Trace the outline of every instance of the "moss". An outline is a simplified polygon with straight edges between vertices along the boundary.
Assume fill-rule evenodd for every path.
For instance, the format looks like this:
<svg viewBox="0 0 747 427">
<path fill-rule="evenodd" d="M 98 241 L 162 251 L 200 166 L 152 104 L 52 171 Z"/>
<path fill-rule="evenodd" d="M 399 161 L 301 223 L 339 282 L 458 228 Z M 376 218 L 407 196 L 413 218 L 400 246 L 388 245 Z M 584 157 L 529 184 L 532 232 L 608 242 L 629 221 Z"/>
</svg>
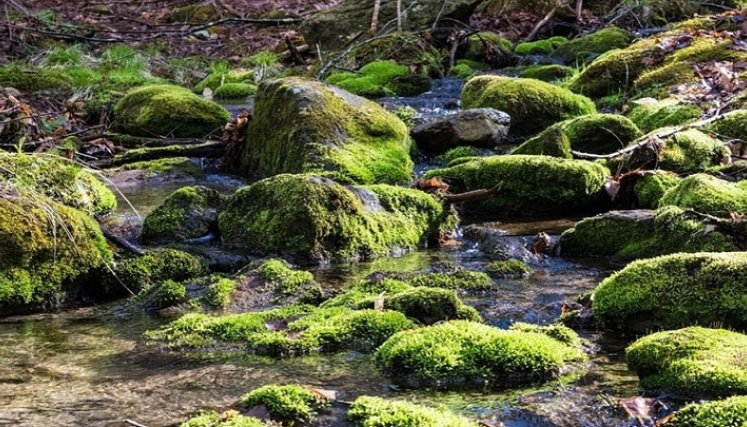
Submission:
<svg viewBox="0 0 747 427">
<path fill-rule="evenodd" d="M 94 173 L 64 158 L 40 154 L 36 155 L 20 154 L 13 154 L 0 152 L 0 179 L 9 181 L 22 188 L 30 189 L 34 192 L 43 194 L 58 202 L 68 206 L 82 210 L 90 215 L 104 215 L 116 209 L 116 197 Z"/>
<path fill-rule="evenodd" d="M 527 264 L 520 260 L 511 259 L 513 260 L 493 261 L 486 265 L 485 270 L 489 275 L 497 277 L 522 277 L 531 273 L 531 269 Z"/>
<path fill-rule="evenodd" d="M 179 427 L 266 427 L 265 423 L 257 418 L 244 416 L 235 411 L 228 411 L 222 414 L 212 411 L 207 411 L 199 414 L 182 423 Z"/>
<path fill-rule="evenodd" d="M 645 104 L 634 107 L 627 116 L 643 131 L 647 133 L 659 129 L 671 126 L 677 126 L 692 122 L 699 118 L 701 114 L 700 108 L 694 105 L 682 104 L 675 100 L 670 99 L 653 104 Z"/>
<path fill-rule="evenodd" d="M 663 98 L 669 97 L 670 92 L 670 87 L 685 84 L 698 82 L 700 78 L 696 73 L 692 62 L 676 62 L 648 71 L 644 72 L 633 82 L 639 97 L 648 96 L 646 97 Z"/>
<path fill-rule="evenodd" d="M 408 427 L 412 426 L 425 427 L 478 427 L 477 423 L 444 410 L 427 407 L 404 401 L 388 401 L 379 397 L 361 396 L 354 401 L 347 412 L 348 420 L 356 426 L 365 427 Z"/>
<path fill-rule="evenodd" d="M 534 65 L 526 67 L 519 73 L 519 77 L 539 80 L 547 82 L 552 82 L 565 79 L 575 74 L 575 69 L 563 65 L 555 64 L 550 64 L 548 65 Z"/>
<path fill-rule="evenodd" d="M 412 169 L 412 162 L 409 157 L 410 143 L 407 126 L 394 116 L 375 103 L 355 96 L 334 87 L 313 80 L 297 78 L 286 78 L 263 83 L 255 102 L 255 115 L 249 126 L 241 161 L 244 172 L 261 178 L 282 173 L 316 173 L 345 182 L 366 183 L 392 183 L 409 182 Z M 281 127 L 274 125 L 280 122 L 287 124 Z"/>
<path fill-rule="evenodd" d="M 135 162 L 121 166 L 121 170 L 142 170 L 144 179 L 156 177 L 167 175 L 193 177 L 199 178 L 204 175 L 200 166 L 187 157 L 172 157 L 163 159 Z"/>
<path fill-rule="evenodd" d="M 515 53 L 522 55 L 549 54 L 556 49 L 568 42 L 567 38 L 561 36 L 557 36 L 546 39 L 529 42 L 523 42 L 518 44 L 515 49 Z"/>
<path fill-rule="evenodd" d="M 164 308 L 186 301 L 186 288 L 184 284 L 171 280 L 167 280 L 162 283 L 144 291 L 148 294 L 149 300 L 155 309 L 159 309 Z"/>
<path fill-rule="evenodd" d="M 488 288 L 493 286 L 493 282 L 488 275 L 482 272 L 474 272 L 458 268 L 444 272 L 416 273 L 406 278 L 406 281 L 413 286 L 423 287 L 433 287 L 460 290 L 479 290 Z"/>
<path fill-rule="evenodd" d="M 634 191 L 637 207 L 647 209 L 655 209 L 659 207 L 659 203 L 662 197 L 668 190 L 677 186 L 681 180 L 677 175 L 663 171 L 654 173 L 644 174 L 637 180 L 634 187 Z"/>
<path fill-rule="evenodd" d="M 416 190 L 382 185 L 348 188 L 327 179 L 305 175 L 277 175 L 238 190 L 228 201 L 218 220 L 223 239 L 229 245 L 246 247 L 268 253 L 289 254 L 320 261 L 338 259 L 364 259 L 386 254 L 395 249 L 415 249 L 454 227 L 451 211 L 440 204 L 432 196 Z"/>
<path fill-rule="evenodd" d="M 181 6 L 174 9 L 164 17 L 164 21 L 171 23 L 198 23 L 209 22 L 218 19 L 221 15 L 220 11 L 212 4 L 203 4 L 199 2 L 194 3 Z"/>
<path fill-rule="evenodd" d="M 221 309 L 227 307 L 236 288 L 236 281 L 228 278 L 221 278 L 209 285 L 207 294 L 204 297 L 204 302 L 208 304 L 209 306 Z"/>
<path fill-rule="evenodd" d="M 450 74 L 463 79 L 467 80 L 481 73 L 477 70 L 465 64 L 457 64 L 450 69 Z"/>
<path fill-rule="evenodd" d="M 544 131 L 540 134 L 526 141 L 511 151 L 511 155 L 538 155 L 555 157 L 568 159 L 572 159 L 573 155 L 571 151 L 571 142 L 568 136 L 561 127 L 553 126 Z"/>
<path fill-rule="evenodd" d="M 414 287 L 389 295 L 384 293 L 383 303 L 385 309 L 398 311 L 404 314 L 409 318 L 415 319 L 424 324 L 431 324 L 442 321 L 458 319 L 481 322 L 481 318 L 475 309 L 464 304 L 453 290 L 428 287 Z M 377 297 L 372 296 L 362 300 L 356 305 L 360 308 L 372 308 Z"/>
<path fill-rule="evenodd" d="M 588 35 L 577 38 L 565 43 L 552 52 L 551 56 L 561 60 L 568 64 L 585 63 L 610 50 L 624 48 L 628 46 L 634 37 L 625 30 L 615 27 L 609 27 L 594 32 Z"/>
<path fill-rule="evenodd" d="M 247 83 L 226 83 L 219 87 L 214 91 L 214 95 L 216 98 L 229 99 L 242 99 L 255 94 L 257 90 L 257 86 Z"/>
<path fill-rule="evenodd" d="M 57 304 L 80 294 L 88 272 L 104 266 L 111 262 L 111 253 L 98 225 L 88 216 L 82 212 L 63 205 L 36 193 L 17 187 L 6 181 L 0 193 L 0 290 L 0 308 L 6 313 L 15 308 L 44 303 Z"/>
<path fill-rule="evenodd" d="M 300 288 L 307 285 L 313 284 L 315 281 L 313 276 L 310 272 L 291 269 L 283 260 L 277 259 L 270 259 L 261 265 L 258 270 L 260 276 L 268 282 L 283 295 L 290 295 L 295 293 Z"/>
<path fill-rule="evenodd" d="M 21 91 L 41 91 L 45 90 L 56 91 L 68 91 L 72 89 L 73 85 L 73 81 L 63 70 L 55 68 L 27 67 L 16 65 L 7 65 L 0 67 L 0 87 L 12 87 Z"/>
<path fill-rule="evenodd" d="M 681 180 L 677 185 L 666 192 L 660 200 L 660 206 L 677 206 L 684 209 L 692 209 L 699 212 L 728 218 L 732 212 L 737 213 L 747 213 L 747 188 L 741 185 L 722 180 L 712 176 L 703 174 L 696 174 Z"/>
<path fill-rule="evenodd" d="M 178 242 L 201 237 L 216 229 L 217 213 L 223 202 L 223 197 L 215 190 L 201 186 L 181 187 L 164 200 L 163 204 L 147 215 L 143 224 L 142 239 L 147 242 Z"/>
<path fill-rule="evenodd" d="M 466 40 L 466 46 L 462 58 L 474 61 L 492 64 L 498 66 L 510 65 L 514 61 L 512 57 L 513 51 L 513 43 L 509 40 L 495 33 L 484 31 L 470 35 Z"/>
<path fill-rule="evenodd" d="M 167 280 L 181 281 L 198 277 L 207 273 L 206 267 L 200 259 L 187 253 L 172 249 L 156 249 L 148 252 L 143 256 L 124 259 L 115 265 L 114 272 L 117 277 L 110 280 L 109 287 L 118 288 L 120 282 L 134 292 L 138 292 L 159 284 Z"/>
<path fill-rule="evenodd" d="M 450 321 L 433 326 L 397 333 L 384 343 L 375 354 L 376 361 L 383 370 L 399 383 L 415 387 L 430 386 L 450 388 L 488 384 L 493 387 L 510 383 L 544 380 L 557 376 L 561 368 L 572 362 L 576 362 L 586 359 L 581 351 L 544 334 L 514 330 L 507 331 L 468 321 Z"/>
<path fill-rule="evenodd" d="M 494 108 L 508 113 L 512 117 L 511 133 L 515 135 L 531 135 L 557 122 L 579 116 L 596 112 L 593 102 L 589 99 L 548 83 L 532 79 L 510 78 L 495 76 L 480 76 L 472 79 L 465 84 L 462 93 L 462 103 L 464 108 L 481 108 L 485 107 Z"/>
<path fill-rule="evenodd" d="M 443 154 L 438 157 L 440 161 L 447 165 L 456 160 L 467 157 L 477 157 L 480 153 L 478 149 L 474 147 L 470 146 L 461 146 L 452 148 L 447 151 Z"/>
<path fill-rule="evenodd" d="M 678 411 L 673 419 L 668 424 L 672 427 L 704 427 L 743 426 L 747 425 L 747 396 L 735 396 L 726 399 L 700 403 L 692 403 L 687 405 Z"/>
<path fill-rule="evenodd" d="M 740 328 L 747 328 L 747 317 L 742 306 L 747 296 L 745 285 L 747 277 L 747 253 L 711 253 L 677 254 L 637 261 L 601 282 L 594 293 L 592 307 L 595 318 L 603 325 L 634 330 L 669 329 L 697 324 L 706 325 L 718 324 Z"/>
<path fill-rule="evenodd" d="M 357 69 L 367 64 L 377 61 L 393 61 L 398 64 L 422 69 L 426 75 L 435 78 L 442 77 L 441 54 L 427 41 L 415 35 L 403 33 L 395 33 L 374 40 L 354 48 L 347 57 L 349 62 L 341 64 L 351 69 Z"/>
<path fill-rule="evenodd" d="M 360 69 L 358 73 L 343 72 L 329 76 L 326 81 L 354 94 L 366 97 L 373 98 L 391 95 L 404 96 L 415 96 L 431 90 L 430 80 L 426 75 L 412 74 L 409 66 L 399 65 L 393 61 L 376 61 L 366 65 Z"/>
<path fill-rule="evenodd" d="M 695 129 L 688 129 L 664 139 L 664 148 L 657 153 L 658 157 L 647 163 L 662 169 L 678 173 L 694 173 L 704 171 L 715 165 L 720 165 L 725 157 L 730 156 L 730 151 L 723 143 L 707 134 Z M 634 161 L 629 167 L 636 166 Z"/>
<path fill-rule="evenodd" d="M 509 328 L 512 330 L 536 333 L 546 335 L 556 340 L 575 348 L 580 348 L 584 341 L 579 337 L 577 333 L 570 328 L 559 323 L 543 326 L 520 322 L 516 322 Z"/>
<path fill-rule="evenodd" d="M 118 102 L 114 109 L 115 118 L 117 127 L 126 133 L 139 136 L 160 136 L 171 135 L 175 137 L 189 137 L 200 138 L 220 130 L 225 123 L 231 118 L 225 109 L 217 104 L 200 98 L 184 88 L 168 85 L 152 85 L 134 89 Z"/>
<path fill-rule="evenodd" d="M 396 116 L 411 129 L 416 125 L 416 119 L 420 117 L 416 109 L 410 106 L 402 106 L 393 110 L 392 113 Z"/>
<path fill-rule="evenodd" d="M 628 364 L 641 378 L 641 385 L 648 390 L 665 391 L 686 397 L 723 396 L 747 393 L 747 364 L 744 359 L 744 350 L 747 346 L 747 335 L 722 329 L 711 329 L 700 327 L 690 327 L 682 329 L 656 333 L 637 340 L 626 349 Z"/>
<path fill-rule="evenodd" d="M 715 122 L 707 127 L 708 130 L 731 139 L 734 138 L 743 138 L 747 133 L 747 110 L 736 110 L 724 118 Z"/>
<path fill-rule="evenodd" d="M 611 172 L 603 166 L 591 162 L 540 156 L 513 155 L 511 156 L 495 156 L 478 159 L 449 168 L 429 171 L 426 175 L 427 178 L 438 176 L 445 180 L 451 187 L 452 191 L 457 193 L 492 187 L 498 183 L 504 182 L 500 192 L 483 201 L 465 204 L 466 209 L 500 215 L 520 214 L 527 216 L 539 215 L 545 213 L 575 212 L 590 208 Z"/>
<path fill-rule="evenodd" d="M 318 394 L 314 393 L 299 385 L 295 384 L 289 385 L 268 385 L 258 388 L 243 396 L 240 401 L 241 405 L 247 408 L 252 408 L 258 406 L 262 406 L 266 408 L 273 420 L 278 420 L 291 423 L 296 422 L 309 422 L 314 416 L 317 409 L 328 404 L 327 400 L 322 397 Z"/>
</svg>

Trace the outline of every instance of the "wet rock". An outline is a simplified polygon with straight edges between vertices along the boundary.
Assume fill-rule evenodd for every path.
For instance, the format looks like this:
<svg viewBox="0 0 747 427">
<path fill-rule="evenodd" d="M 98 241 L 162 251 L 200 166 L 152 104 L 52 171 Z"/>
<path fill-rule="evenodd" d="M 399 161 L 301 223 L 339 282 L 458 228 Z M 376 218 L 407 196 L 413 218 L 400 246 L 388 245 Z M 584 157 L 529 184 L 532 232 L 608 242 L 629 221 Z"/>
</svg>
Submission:
<svg viewBox="0 0 747 427">
<path fill-rule="evenodd" d="M 158 243 L 165 243 L 180 242 L 190 239 L 195 239 L 206 235 L 211 232 L 217 231 L 218 211 L 224 202 L 224 198 L 218 191 L 202 186 L 182 187 L 167 197 L 163 204 L 148 215 L 143 223 L 142 238 L 143 242 Z"/>
<path fill-rule="evenodd" d="M 512 260 L 518 260 L 531 265 L 536 265 L 541 263 L 543 259 L 542 255 L 531 252 L 530 249 L 532 240 L 531 236 L 508 236 L 506 232 L 494 227 L 482 225 L 473 224 L 463 227 L 463 235 L 465 240 L 473 242 L 477 244 L 480 250 L 492 258 L 505 261 Z"/>
<path fill-rule="evenodd" d="M 456 114 L 435 122 L 417 126 L 412 130 L 411 134 L 419 149 L 427 153 L 438 154 L 444 153 L 450 149 L 460 146 L 472 146 L 480 148 L 492 148 L 504 141 L 508 133 L 511 119 L 506 113 L 490 108 L 481 108 L 462 111 Z"/>
</svg>

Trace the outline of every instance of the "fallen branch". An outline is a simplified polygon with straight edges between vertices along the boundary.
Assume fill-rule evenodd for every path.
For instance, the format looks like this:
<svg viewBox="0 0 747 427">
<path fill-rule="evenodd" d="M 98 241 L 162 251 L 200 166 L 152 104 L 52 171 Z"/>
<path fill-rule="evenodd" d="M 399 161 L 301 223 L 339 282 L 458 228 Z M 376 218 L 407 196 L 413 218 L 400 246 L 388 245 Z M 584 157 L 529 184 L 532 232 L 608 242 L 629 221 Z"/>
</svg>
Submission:
<svg viewBox="0 0 747 427">
<path fill-rule="evenodd" d="M 226 148 L 226 144 L 220 141 L 208 141 L 200 144 L 190 145 L 172 145 L 161 147 L 152 147 L 140 148 L 131 150 L 124 154 L 110 159 L 104 159 L 89 163 L 90 165 L 98 168 L 119 166 L 136 162 L 175 157 L 195 157 L 220 158 L 225 154 Z"/>
<path fill-rule="evenodd" d="M 100 228 L 105 238 L 117 246 L 130 252 L 137 255 L 141 256 L 145 254 L 143 250 L 130 242 L 124 238 L 116 234 L 103 224 L 100 223 Z"/>
<path fill-rule="evenodd" d="M 446 194 L 441 197 L 448 203 L 456 203 L 473 202 L 485 199 L 499 192 L 503 185 L 503 180 L 490 189 L 482 189 L 456 194 Z"/>
<path fill-rule="evenodd" d="M 535 26 L 526 38 L 526 41 L 533 41 L 537 35 L 541 30 L 555 15 L 557 11 L 557 6 L 547 13 Z"/>
<path fill-rule="evenodd" d="M 148 148 L 163 147 L 177 145 L 183 146 L 204 144 L 207 140 L 200 138 L 172 138 L 140 137 L 117 133 L 106 132 L 100 134 L 88 136 L 82 139 L 82 141 L 88 141 L 100 138 L 106 138 L 118 145 L 128 148 L 139 148 L 144 147 Z"/>
</svg>

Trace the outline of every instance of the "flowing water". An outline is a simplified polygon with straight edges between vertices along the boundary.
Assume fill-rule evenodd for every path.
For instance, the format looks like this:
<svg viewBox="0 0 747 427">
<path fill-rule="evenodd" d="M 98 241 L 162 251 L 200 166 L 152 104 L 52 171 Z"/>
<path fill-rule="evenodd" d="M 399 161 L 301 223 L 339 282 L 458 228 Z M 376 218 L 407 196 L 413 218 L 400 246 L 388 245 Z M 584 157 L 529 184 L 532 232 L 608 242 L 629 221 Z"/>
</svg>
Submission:
<svg viewBox="0 0 747 427">
<path fill-rule="evenodd" d="M 400 390 L 377 371 L 369 355 L 352 352 L 275 360 L 252 356 L 192 354 L 177 353 L 147 346 L 142 337 L 143 331 L 159 326 L 165 320 L 123 310 L 121 301 L 102 307 L 72 310 L 60 313 L 0 319 L 0 425 L 41 426 L 122 426 L 126 417 L 152 427 L 176 424 L 198 409 L 226 409 L 248 390 L 270 383 L 299 383 L 338 391 L 338 398 L 348 401 L 364 394 L 401 398 L 437 405 L 499 425 L 517 427 L 566 426 L 631 426 L 617 406 L 616 399 L 637 394 L 637 377 L 627 370 L 622 351 L 626 343 L 614 337 L 584 334 L 594 348 L 588 368 L 582 374 L 530 388 L 505 390 L 449 392 Z M 604 265 L 553 258 L 536 265 L 532 274 L 525 279 L 497 279 L 490 290 L 462 295 L 464 300 L 478 309 L 487 323 L 504 328 L 517 321 L 547 324 L 559 317 L 563 304 L 592 289 L 611 271 Z M 415 271 L 448 261 L 479 272 L 489 260 L 478 246 L 467 245 L 420 251 L 397 258 L 386 258 L 364 263 L 313 269 L 316 278 L 326 287 L 341 287 L 378 270 Z M 452 107 L 451 101 L 458 97 L 460 83 L 451 79 L 438 82 L 441 91 L 413 99 L 389 99 L 381 101 L 388 106 L 412 105 L 423 114 L 445 115 Z M 571 219 L 488 224 L 512 240 L 545 231 L 556 234 L 572 225 Z M 157 186 L 125 188 L 125 196 L 142 215 L 155 208 L 171 191 L 185 184 L 166 184 Z M 242 183 L 226 177 L 211 176 L 203 183 L 228 192 Z M 139 218 L 124 208 L 117 213 L 118 218 L 136 223 Z"/>
</svg>

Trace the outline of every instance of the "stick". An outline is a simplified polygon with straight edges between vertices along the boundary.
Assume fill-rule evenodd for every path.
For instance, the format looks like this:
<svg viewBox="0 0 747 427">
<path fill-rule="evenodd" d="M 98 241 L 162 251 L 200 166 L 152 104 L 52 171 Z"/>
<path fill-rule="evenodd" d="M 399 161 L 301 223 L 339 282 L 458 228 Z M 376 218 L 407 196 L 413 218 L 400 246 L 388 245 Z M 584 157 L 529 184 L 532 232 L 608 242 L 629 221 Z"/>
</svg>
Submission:
<svg viewBox="0 0 747 427">
<path fill-rule="evenodd" d="M 444 201 L 451 203 L 455 203 L 470 202 L 474 201 L 483 200 L 499 192 L 503 185 L 503 180 L 490 189 L 481 189 L 458 194 L 448 194 L 443 196 Z"/>
<path fill-rule="evenodd" d="M 290 53 L 290 56 L 297 65 L 303 65 L 304 63 L 303 59 L 300 54 L 298 50 L 288 35 L 285 35 L 285 41 L 286 45 Z"/>
<path fill-rule="evenodd" d="M 100 229 L 102 230 L 102 234 L 110 241 L 116 245 L 128 251 L 140 256 L 145 255 L 144 251 L 138 247 L 134 245 L 122 237 L 117 235 L 112 232 L 109 228 L 102 224 L 100 224 Z"/>
<path fill-rule="evenodd" d="M 558 7 L 556 7 L 546 14 L 544 18 L 538 22 L 528 36 L 527 35 L 526 41 L 532 41 L 537 35 L 542 28 L 555 16 Z"/>
<path fill-rule="evenodd" d="M 135 427 L 148 427 L 145 425 L 129 419 L 125 419 L 124 422 L 125 423 Z"/>
</svg>

